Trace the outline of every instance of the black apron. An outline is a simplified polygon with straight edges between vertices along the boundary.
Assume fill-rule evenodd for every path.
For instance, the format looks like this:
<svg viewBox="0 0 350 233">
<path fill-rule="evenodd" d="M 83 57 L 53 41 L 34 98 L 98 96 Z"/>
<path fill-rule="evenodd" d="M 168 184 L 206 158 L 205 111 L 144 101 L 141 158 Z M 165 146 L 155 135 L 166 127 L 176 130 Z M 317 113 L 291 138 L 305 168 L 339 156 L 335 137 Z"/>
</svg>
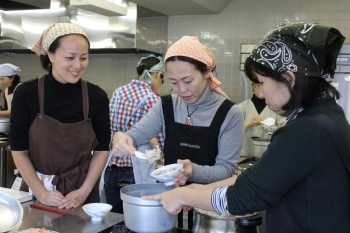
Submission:
<svg viewBox="0 0 350 233">
<path fill-rule="evenodd" d="M 193 126 L 183 124 L 175 122 L 174 116 L 173 103 L 171 95 L 161 96 L 165 127 L 166 136 L 164 146 L 164 161 L 165 165 L 177 163 L 177 159 L 189 159 L 190 161 L 199 165 L 205 165 L 214 166 L 218 152 L 218 140 L 221 126 L 228 112 L 235 103 L 232 102 L 226 99 L 218 109 L 209 127 Z M 193 211 L 190 211 L 188 217 L 188 223 L 189 229 L 192 229 L 193 221 L 189 221 L 193 219 Z M 178 218 L 178 227 L 182 229 L 182 211 Z"/>
</svg>

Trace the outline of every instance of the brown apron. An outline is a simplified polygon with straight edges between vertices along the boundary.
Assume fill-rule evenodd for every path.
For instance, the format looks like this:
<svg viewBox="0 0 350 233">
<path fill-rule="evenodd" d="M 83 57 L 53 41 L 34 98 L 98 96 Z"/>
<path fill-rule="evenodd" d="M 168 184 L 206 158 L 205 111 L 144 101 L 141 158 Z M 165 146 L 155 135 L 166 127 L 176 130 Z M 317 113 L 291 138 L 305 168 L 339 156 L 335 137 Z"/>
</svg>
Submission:
<svg viewBox="0 0 350 233">
<path fill-rule="evenodd" d="M 91 151 L 95 148 L 98 143 L 88 115 L 89 110 L 88 91 L 86 81 L 81 79 L 83 103 L 84 120 L 76 123 L 62 123 L 44 114 L 44 81 L 46 77 L 40 76 L 38 83 L 38 88 L 40 111 L 30 128 L 29 133 L 29 156 L 36 171 L 46 175 L 55 175 L 52 181 L 52 185 L 56 185 L 56 190 L 60 191 L 64 196 L 72 191 L 81 187 L 87 175 L 92 157 Z M 100 202 L 98 181 L 84 203 Z"/>
</svg>

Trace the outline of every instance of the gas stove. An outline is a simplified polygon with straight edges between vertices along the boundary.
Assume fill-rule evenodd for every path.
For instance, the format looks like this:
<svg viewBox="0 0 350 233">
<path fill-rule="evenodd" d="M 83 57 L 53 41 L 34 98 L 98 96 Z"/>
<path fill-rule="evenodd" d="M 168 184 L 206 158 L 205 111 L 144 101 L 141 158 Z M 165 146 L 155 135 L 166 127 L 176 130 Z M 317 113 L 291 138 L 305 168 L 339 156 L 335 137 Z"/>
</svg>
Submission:
<svg viewBox="0 0 350 233">
<path fill-rule="evenodd" d="M 136 232 L 129 230 L 125 225 L 124 221 L 123 221 L 119 223 L 115 225 L 114 225 L 112 233 L 136 233 Z M 167 232 L 164 233 L 192 233 L 192 231 L 190 230 L 181 229 L 177 228 L 175 228 Z"/>
</svg>

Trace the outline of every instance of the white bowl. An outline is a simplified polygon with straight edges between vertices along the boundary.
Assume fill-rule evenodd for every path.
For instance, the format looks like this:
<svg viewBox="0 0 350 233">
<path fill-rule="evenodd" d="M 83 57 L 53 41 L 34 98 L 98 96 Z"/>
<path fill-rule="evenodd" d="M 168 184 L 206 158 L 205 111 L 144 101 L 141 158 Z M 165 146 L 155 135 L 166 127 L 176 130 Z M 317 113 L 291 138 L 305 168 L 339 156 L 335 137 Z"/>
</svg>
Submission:
<svg viewBox="0 0 350 233">
<path fill-rule="evenodd" d="M 112 208 L 112 206 L 108 204 L 102 203 L 91 203 L 89 204 L 85 204 L 82 208 L 85 212 L 87 214 L 92 217 L 92 221 L 94 222 L 98 222 L 103 220 L 102 219 L 105 215 L 109 213 Z"/>
<path fill-rule="evenodd" d="M 150 159 L 146 157 L 145 158 L 144 153 L 137 151 L 134 152 L 134 153 L 137 158 L 145 160 L 146 160 Z"/>
<path fill-rule="evenodd" d="M 175 182 L 174 180 L 176 179 L 180 172 L 183 167 L 183 164 L 171 164 L 159 168 L 155 170 L 151 173 L 151 176 L 155 178 L 157 180 L 164 183 L 164 185 L 169 186 L 174 184 Z"/>
</svg>

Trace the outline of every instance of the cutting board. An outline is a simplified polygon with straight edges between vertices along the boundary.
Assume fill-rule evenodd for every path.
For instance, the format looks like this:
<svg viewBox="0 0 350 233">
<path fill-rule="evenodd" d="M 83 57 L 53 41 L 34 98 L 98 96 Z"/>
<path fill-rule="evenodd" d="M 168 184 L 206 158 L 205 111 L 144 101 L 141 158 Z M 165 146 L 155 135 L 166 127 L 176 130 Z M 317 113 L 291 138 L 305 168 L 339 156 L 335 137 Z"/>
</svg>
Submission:
<svg viewBox="0 0 350 233">
<path fill-rule="evenodd" d="M 3 192 L 8 194 L 15 198 L 21 203 L 32 200 L 33 196 L 28 192 L 20 191 L 6 188 L 0 187 L 0 192 Z"/>
</svg>

